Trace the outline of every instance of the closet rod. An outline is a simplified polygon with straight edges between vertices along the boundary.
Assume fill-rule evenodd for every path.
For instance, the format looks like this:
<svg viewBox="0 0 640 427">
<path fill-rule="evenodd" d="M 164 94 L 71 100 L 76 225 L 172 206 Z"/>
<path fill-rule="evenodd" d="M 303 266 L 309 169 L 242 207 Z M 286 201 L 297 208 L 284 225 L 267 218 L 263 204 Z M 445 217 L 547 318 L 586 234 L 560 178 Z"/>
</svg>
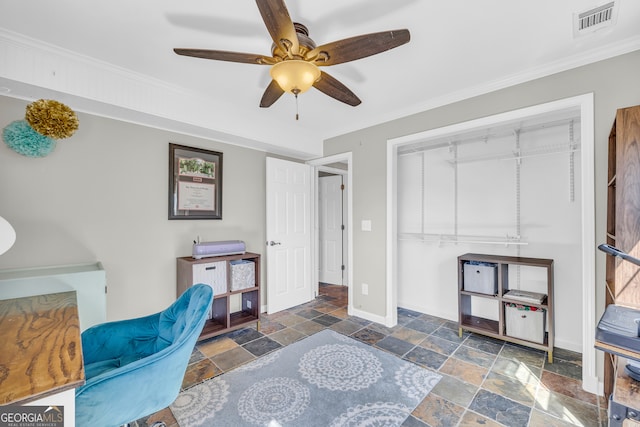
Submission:
<svg viewBox="0 0 640 427">
<path fill-rule="evenodd" d="M 476 244 L 499 245 L 510 246 L 508 245 L 523 246 L 528 245 L 528 242 L 499 241 L 486 241 L 464 240 L 459 240 L 451 241 L 447 240 L 443 240 L 439 243 L 453 243 Z"/>
<path fill-rule="evenodd" d="M 578 145 L 571 149 L 561 148 L 563 149 L 548 149 L 532 150 L 528 153 L 517 155 L 516 153 L 506 154 L 500 154 L 489 156 L 478 156 L 463 158 L 459 158 L 456 160 L 447 160 L 447 162 L 451 164 L 458 163 L 458 164 L 494 160 L 519 160 L 529 158 L 551 155 L 573 153 L 580 150 Z"/>
<path fill-rule="evenodd" d="M 404 241 L 438 242 L 438 244 L 449 243 L 481 244 L 500 245 L 517 245 L 519 246 L 528 245 L 527 241 L 522 243 L 518 237 L 490 236 L 474 236 L 470 235 L 462 236 L 438 234 L 405 233 L 404 233 L 400 233 L 397 240 Z"/>
<path fill-rule="evenodd" d="M 562 119 L 535 125 L 523 126 L 500 126 L 495 129 L 490 128 L 482 131 L 477 131 L 463 132 L 459 134 L 412 143 L 398 149 L 398 156 L 417 153 L 423 151 L 428 151 L 433 149 L 449 147 L 451 145 L 462 145 L 480 142 L 485 142 L 489 139 L 493 139 L 510 135 L 516 130 L 519 130 L 521 134 L 540 130 L 569 125 L 572 121 L 575 123 L 580 123 L 580 117 L 574 117 L 572 118 Z"/>
</svg>

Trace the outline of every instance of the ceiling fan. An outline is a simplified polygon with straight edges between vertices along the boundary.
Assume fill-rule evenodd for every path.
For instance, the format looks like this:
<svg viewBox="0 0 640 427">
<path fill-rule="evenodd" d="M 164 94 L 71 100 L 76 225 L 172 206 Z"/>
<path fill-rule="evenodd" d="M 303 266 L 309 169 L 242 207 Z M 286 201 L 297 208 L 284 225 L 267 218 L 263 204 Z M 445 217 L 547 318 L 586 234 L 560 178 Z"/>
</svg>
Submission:
<svg viewBox="0 0 640 427">
<path fill-rule="evenodd" d="M 297 95 L 306 91 L 312 86 L 329 96 L 348 105 L 357 106 L 362 102 L 350 89 L 328 74 L 318 68 L 353 61 L 389 50 L 409 42 L 411 33 L 406 29 L 387 31 L 357 36 L 317 46 L 309 36 L 307 28 L 303 25 L 292 21 L 283 0 L 255 0 L 262 18 L 273 41 L 272 56 L 228 51 L 200 49 L 174 48 L 174 52 L 180 55 L 208 59 L 271 66 L 271 82 L 266 89 L 260 102 L 260 107 L 269 107 L 286 92 Z"/>
</svg>

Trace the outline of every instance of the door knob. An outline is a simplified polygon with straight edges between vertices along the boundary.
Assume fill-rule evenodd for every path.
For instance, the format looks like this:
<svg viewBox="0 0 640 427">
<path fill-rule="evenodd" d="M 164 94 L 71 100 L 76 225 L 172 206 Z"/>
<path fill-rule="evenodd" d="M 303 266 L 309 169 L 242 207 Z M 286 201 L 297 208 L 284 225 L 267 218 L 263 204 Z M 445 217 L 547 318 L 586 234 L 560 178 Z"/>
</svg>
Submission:
<svg viewBox="0 0 640 427">
<path fill-rule="evenodd" d="M 270 241 L 266 243 L 269 245 L 270 246 L 281 245 L 281 242 Z"/>
</svg>

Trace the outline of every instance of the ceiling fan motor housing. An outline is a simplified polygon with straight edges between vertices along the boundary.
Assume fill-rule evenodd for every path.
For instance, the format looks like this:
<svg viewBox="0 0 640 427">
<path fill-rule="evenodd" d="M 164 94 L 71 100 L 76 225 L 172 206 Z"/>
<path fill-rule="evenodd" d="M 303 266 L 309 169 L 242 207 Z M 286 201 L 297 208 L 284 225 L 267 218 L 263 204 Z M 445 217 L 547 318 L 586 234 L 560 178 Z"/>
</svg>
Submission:
<svg viewBox="0 0 640 427">
<path fill-rule="evenodd" d="M 293 24 L 298 38 L 299 50 L 297 53 L 284 52 L 277 44 L 273 43 L 271 49 L 272 55 L 283 60 L 294 59 L 303 59 L 306 53 L 316 48 L 316 44 L 309 36 L 308 28 L 302 24 L 294 22 Z M 288 41 L 282 44 L 285 44 L 291 47 L 291 43 Z"/>
</svg>

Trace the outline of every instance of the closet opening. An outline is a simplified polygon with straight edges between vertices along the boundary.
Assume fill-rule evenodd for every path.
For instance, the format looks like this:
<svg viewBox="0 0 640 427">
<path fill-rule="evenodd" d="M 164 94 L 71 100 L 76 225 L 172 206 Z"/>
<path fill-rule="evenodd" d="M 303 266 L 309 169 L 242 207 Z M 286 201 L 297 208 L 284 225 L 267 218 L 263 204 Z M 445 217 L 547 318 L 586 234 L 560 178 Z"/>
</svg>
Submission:
<svg viewBox="0 0 640 427">
<path fill-rule="evenodd" d="M 595 305 L 593 126 L 592 95 L 584 95 L 397 138 L 388 142 L 388 228 L 387 277 L 389 312 L 402 307 L 458 322 L 458 256 L 470 253 L 515 257 L 547 258 L 554 260 L 555 288 L 554 292 L 555 346 L 583 354 L 583 388 L 595 394 L 598 390 L 593 332 Z M 543 290 L 542 281 L 531 271 L 518 267 L 509 272 L 509 288 L 516 289 Z M 499 316 L 494 306 L 482 307 L 482 301 L 473 307 L 479 317 Z"/>
</svg>

